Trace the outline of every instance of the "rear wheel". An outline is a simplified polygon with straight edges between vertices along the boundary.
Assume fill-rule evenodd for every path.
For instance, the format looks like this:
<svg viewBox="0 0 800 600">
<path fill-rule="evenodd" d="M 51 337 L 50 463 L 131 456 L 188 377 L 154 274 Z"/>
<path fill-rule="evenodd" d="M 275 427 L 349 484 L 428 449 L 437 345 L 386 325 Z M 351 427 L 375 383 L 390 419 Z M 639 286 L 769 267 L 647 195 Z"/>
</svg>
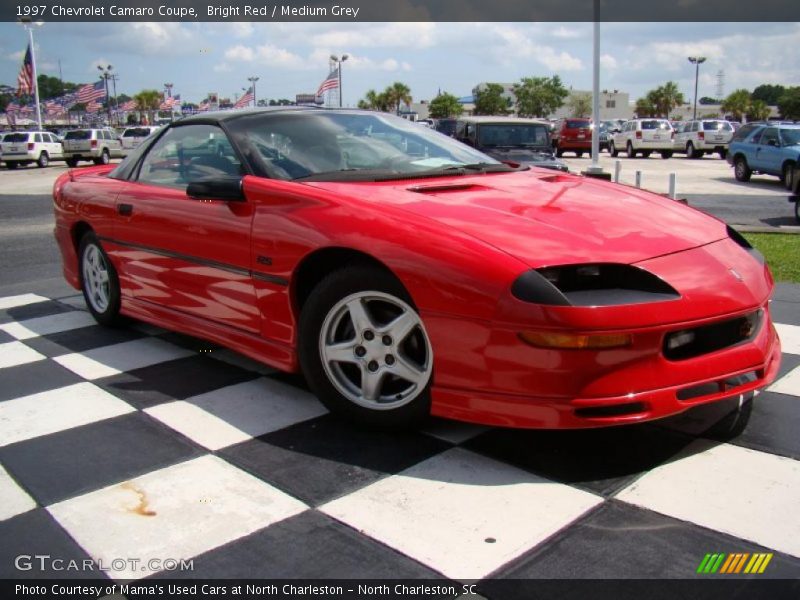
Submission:
<svg viewBox="0 0 800 600">
<path fill-rule="evenodd" d="M 668 159 L 672 157 L 673 153 L 673 151 L 661 151 L 660 154 L 663 160 L 664 159 Z"/>
<path fill-rule="evenodd" d="M 696 159 L 700 158 L 702 156 L 702 152 L 698 152 L 695 148 L 692 142 L 688 142 L 686 150 L 687 158 Z"/>
<path fill-rule="evenodd" d="M 792 182 L 794 166 L 792 163 L 787 163 L 782 170 L 782 181 L 784 185 L 787 190 L 791 190 L 793 186 Z"/>
<path fill-rule="evenodd" d="M 743 182 L 749 181 L 752 174 L 752 172 L 747 163 L 746 159 L 742 156 L 735 157 L 734 166 L 734 173 L 736 180 Z"/>
<path fill-rule="evenodd" d="M 609 141 L 609 152 L 612 157 L 617 157 L 619 153 L 613 141 Z"/>
<path fill-rule="evenodd" d="M 636 157 L 636 153 L 633 148 L 632 142 L 628 140 L 626 148 L 626 153 L 629 158 L 634 158 Z"/>
<path fill-rule="evenodd" d="M 422 321 L 403 286 L 389 273 L 371 266 L 353 265 L 331 273 L 316 286 L 301 312 L 299 335 L 299 356 L 303 371 L 312 390 L 331 411 L 364 425 L 383 427 L 405 427 L 427 416 L 430 410 L 430 386 L 433 367 L 432 349 Z"/>
<path fill-rule="evenodd" d="M 47 167 L 49 163 L 49 157 L 47 153 L 48 152 L 42 152 L 39 157 L 37 161 L 37 163 L 38 167 L 43 168 Z"/>
<path fill-rule="evenodd" d="M 86 303 L 89 310 L 97 322 L 103 325 L 110 326 L 117 324 L 120 320 L 120 288 L 117 274 L 111 262 L 93 232 L 88 232 L 82 237 L 79 249 L 80 278 L 81 286 Z"/>
</svg>

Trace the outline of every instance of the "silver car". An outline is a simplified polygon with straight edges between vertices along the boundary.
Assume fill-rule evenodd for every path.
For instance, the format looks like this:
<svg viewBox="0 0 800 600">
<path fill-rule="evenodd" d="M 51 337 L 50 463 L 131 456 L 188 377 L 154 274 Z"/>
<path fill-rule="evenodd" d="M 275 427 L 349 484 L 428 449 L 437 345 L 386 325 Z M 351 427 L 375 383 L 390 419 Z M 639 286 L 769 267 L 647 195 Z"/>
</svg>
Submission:
<svg viewBox="0 0 800 600">
<path fill-rule="evenodd" d="M 63 145 L 65 161 L 69 167 L 76 167 L 79 161 L 91 161 L 98 165 L 108 164 L 111 158 L 119 158 L 123 157 L 122 145 L 116 133 L 110 129 L 100 128 L 96 129 L 80 129 L 68 131 L 64 136 Z"/>
<path fill-rule="evenodd" d="M 685 152 L 688 158 L 699 158 L 706 154 L 717 152 L 721 158 L 725 158 L 732 137 L 734 133 L 734 128 L 730 122 L 720 119 L 706 119 L 686 122 L 676 133 L 674 140 L 674 152 Z"/>
</svg>

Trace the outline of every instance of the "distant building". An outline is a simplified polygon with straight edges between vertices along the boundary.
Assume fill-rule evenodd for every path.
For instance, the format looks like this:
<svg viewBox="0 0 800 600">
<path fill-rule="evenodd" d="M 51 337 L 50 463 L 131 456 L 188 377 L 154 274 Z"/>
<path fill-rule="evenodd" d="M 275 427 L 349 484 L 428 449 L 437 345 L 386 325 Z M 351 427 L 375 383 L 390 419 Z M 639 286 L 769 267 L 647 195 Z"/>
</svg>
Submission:
<svg viewBox="0 0 800 600">
<path fill-rule="evenodd" d="M 617 90 L 603 90 L 600 95 L 600 119 L 630 119 L 633 114 L 628 93 Z M 570 90 L 570 96 L 565 99 L 564 105 L 550 115 L 541 115 L 548 118 L 559 118 L 572 116 L 570 106 L 570 97 L 576 95 L 588 95 L 591 99 L 591 91 L 579 90 Z M 516 97 L 513 83 L 499 83 L 503 88 L 502 97 L 508 101 L 511 114 L 515 114 Z M 472 96 L 458 100 L 464 105 L 471 104 L 474 111 L 474 99 L 478 92 L 487 88 L 489 82 L 481 82 L 472 89 Z"/>
</svg>

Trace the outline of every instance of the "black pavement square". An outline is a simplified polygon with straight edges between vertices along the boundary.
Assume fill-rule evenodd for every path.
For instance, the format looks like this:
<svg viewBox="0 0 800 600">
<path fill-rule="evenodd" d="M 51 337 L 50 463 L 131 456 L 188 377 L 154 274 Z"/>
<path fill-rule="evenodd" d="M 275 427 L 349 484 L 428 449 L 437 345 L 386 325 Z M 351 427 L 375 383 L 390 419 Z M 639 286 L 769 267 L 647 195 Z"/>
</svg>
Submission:
<svg viewBox="0 0 800 600">
<path fill-rule="evenodd" d="M 87 562 L 92 564 L 92 559 L 60 526 L 46 510 L 39 508 L 0 522 L 0 579 L 68 579 L 79 578 L 108 579 L 104 572 L 82 568 Z M 46 556 L 62 561 L 38 560 L 35 556 Z M 73 569 L 71 561 L 78 567 Z"/>
<path fill-rule="evenodd" d="M 326 415 L 217 451 L 218 455 L 309 504 L 315 506 L 363 487 L 385 476 L 397 473 L 451 447 L 448 443 L 420 433 L 412 432 L 388 432 L 368 431 L 354 427 L 331 415 Z"/>
<path fill-rule="evenodd" d="M 573 485 L 593 493 L 611 496 L 641 474 L 667 461 L 692 441 L 692 437 L 647 425 L 631 425 L 600 429 L 574 430 L 530 430 L 492 429 L 464 443 L 465 447 L 555 481 Z"/>
<path fill-rule="evenodd" d="M 256 378 L 258 374 L 224 362 L 203 356 L 197 355 L 160 363 L 94 381 L 97 385 L 118 397 L 141 409 L 176 400 L 181 400 Z"/>
<path fill-rule="evenodd" d="M 47 359 L 0 369 L 0 401 L 7 400 L 56 389 L 85 381 L 85 380 L 52 360 Z"/>
<path fill-rule="evenodd" d="M 706 553 L 750 553 L 773 552 L 773 558 L 761 578 L 800 578 L 800 559 L 795 558 L 738 538 L 611 499 L 544 543 L 503 567 L 490 577 L 514 579 L 648 579 L 695 578 L 697 569 Z"/>
<path fill-rule="evenodd" d="M 205 453 L 189 441 L 143 414 L 137 412 L 12 444 L 0 449 L 0 460 L 35 500 L 45 506 L 162 468 Z"/>
<path fill-rule="evenodd" d="M 48 300 L 0 310 L 0 325 L 14 321 L 21 321 L 75 311 L 76 309 L 60 302 Z"/>
<path fill-rule="evenodd" d="M 5 343 L 11 342 L 16 340 L 16 338 L 15 338 L 4 331 L 0 331 L 0 344 Z"/>
<path fill-rule="evenodd" d="M 97 325 L 46 335 L 24 341 L 28 346 L 49 357 L 55 357 L 71 353 L 82 352 L 111 345 L 135 340 L 146 336 L 142 333 L 130 328 L 113 328 Z"/>
<path fill-rule="evenodd" d="M 747 428 L 738 436 L 730 442 L 736 445 L 800 460 L 800 412 L 798 408 L 800 400 L 794 396 L 772 392 L 764 392 L 753 399 L 753 410 Z"/>
<path fill-rule="evenodd" d="M 212 550 L 194 558 L 194 571 L 174 571 L 152 576 L 175 578 L 275 578 L 363 579 L 368 578 L 414 579 L 441 578 L 438 574 L 423 565 L 316 511 L 310 510 Z"/>
</svg>

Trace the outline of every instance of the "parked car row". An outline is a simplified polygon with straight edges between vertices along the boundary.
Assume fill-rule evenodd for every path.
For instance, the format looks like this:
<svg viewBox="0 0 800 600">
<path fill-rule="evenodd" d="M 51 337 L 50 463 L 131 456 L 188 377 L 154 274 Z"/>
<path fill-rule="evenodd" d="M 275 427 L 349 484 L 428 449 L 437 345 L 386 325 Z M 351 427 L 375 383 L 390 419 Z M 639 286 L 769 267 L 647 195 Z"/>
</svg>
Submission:
<svg viewBox="0 0 800 600">
<path fill-rule="evenodd" d="M 69 167 L 74 168 L 81 161 L 89 161 L 95 164 L 107 164 L 113 158 L 121 158 L 135 148 L 158 128 L 154 127 L 132 127 L 124 130 L 121 136 L 115 131 L 109 128 L 74 129 L 65 132 L 62 139 L 57 134 L 46 131 L 22 131 L 5 133 L 0 141 L 0 160 L 9 170 L 35 162 L 40 168 L 47 167 L 52 160 L 64 160 Z"/>
</svg>

